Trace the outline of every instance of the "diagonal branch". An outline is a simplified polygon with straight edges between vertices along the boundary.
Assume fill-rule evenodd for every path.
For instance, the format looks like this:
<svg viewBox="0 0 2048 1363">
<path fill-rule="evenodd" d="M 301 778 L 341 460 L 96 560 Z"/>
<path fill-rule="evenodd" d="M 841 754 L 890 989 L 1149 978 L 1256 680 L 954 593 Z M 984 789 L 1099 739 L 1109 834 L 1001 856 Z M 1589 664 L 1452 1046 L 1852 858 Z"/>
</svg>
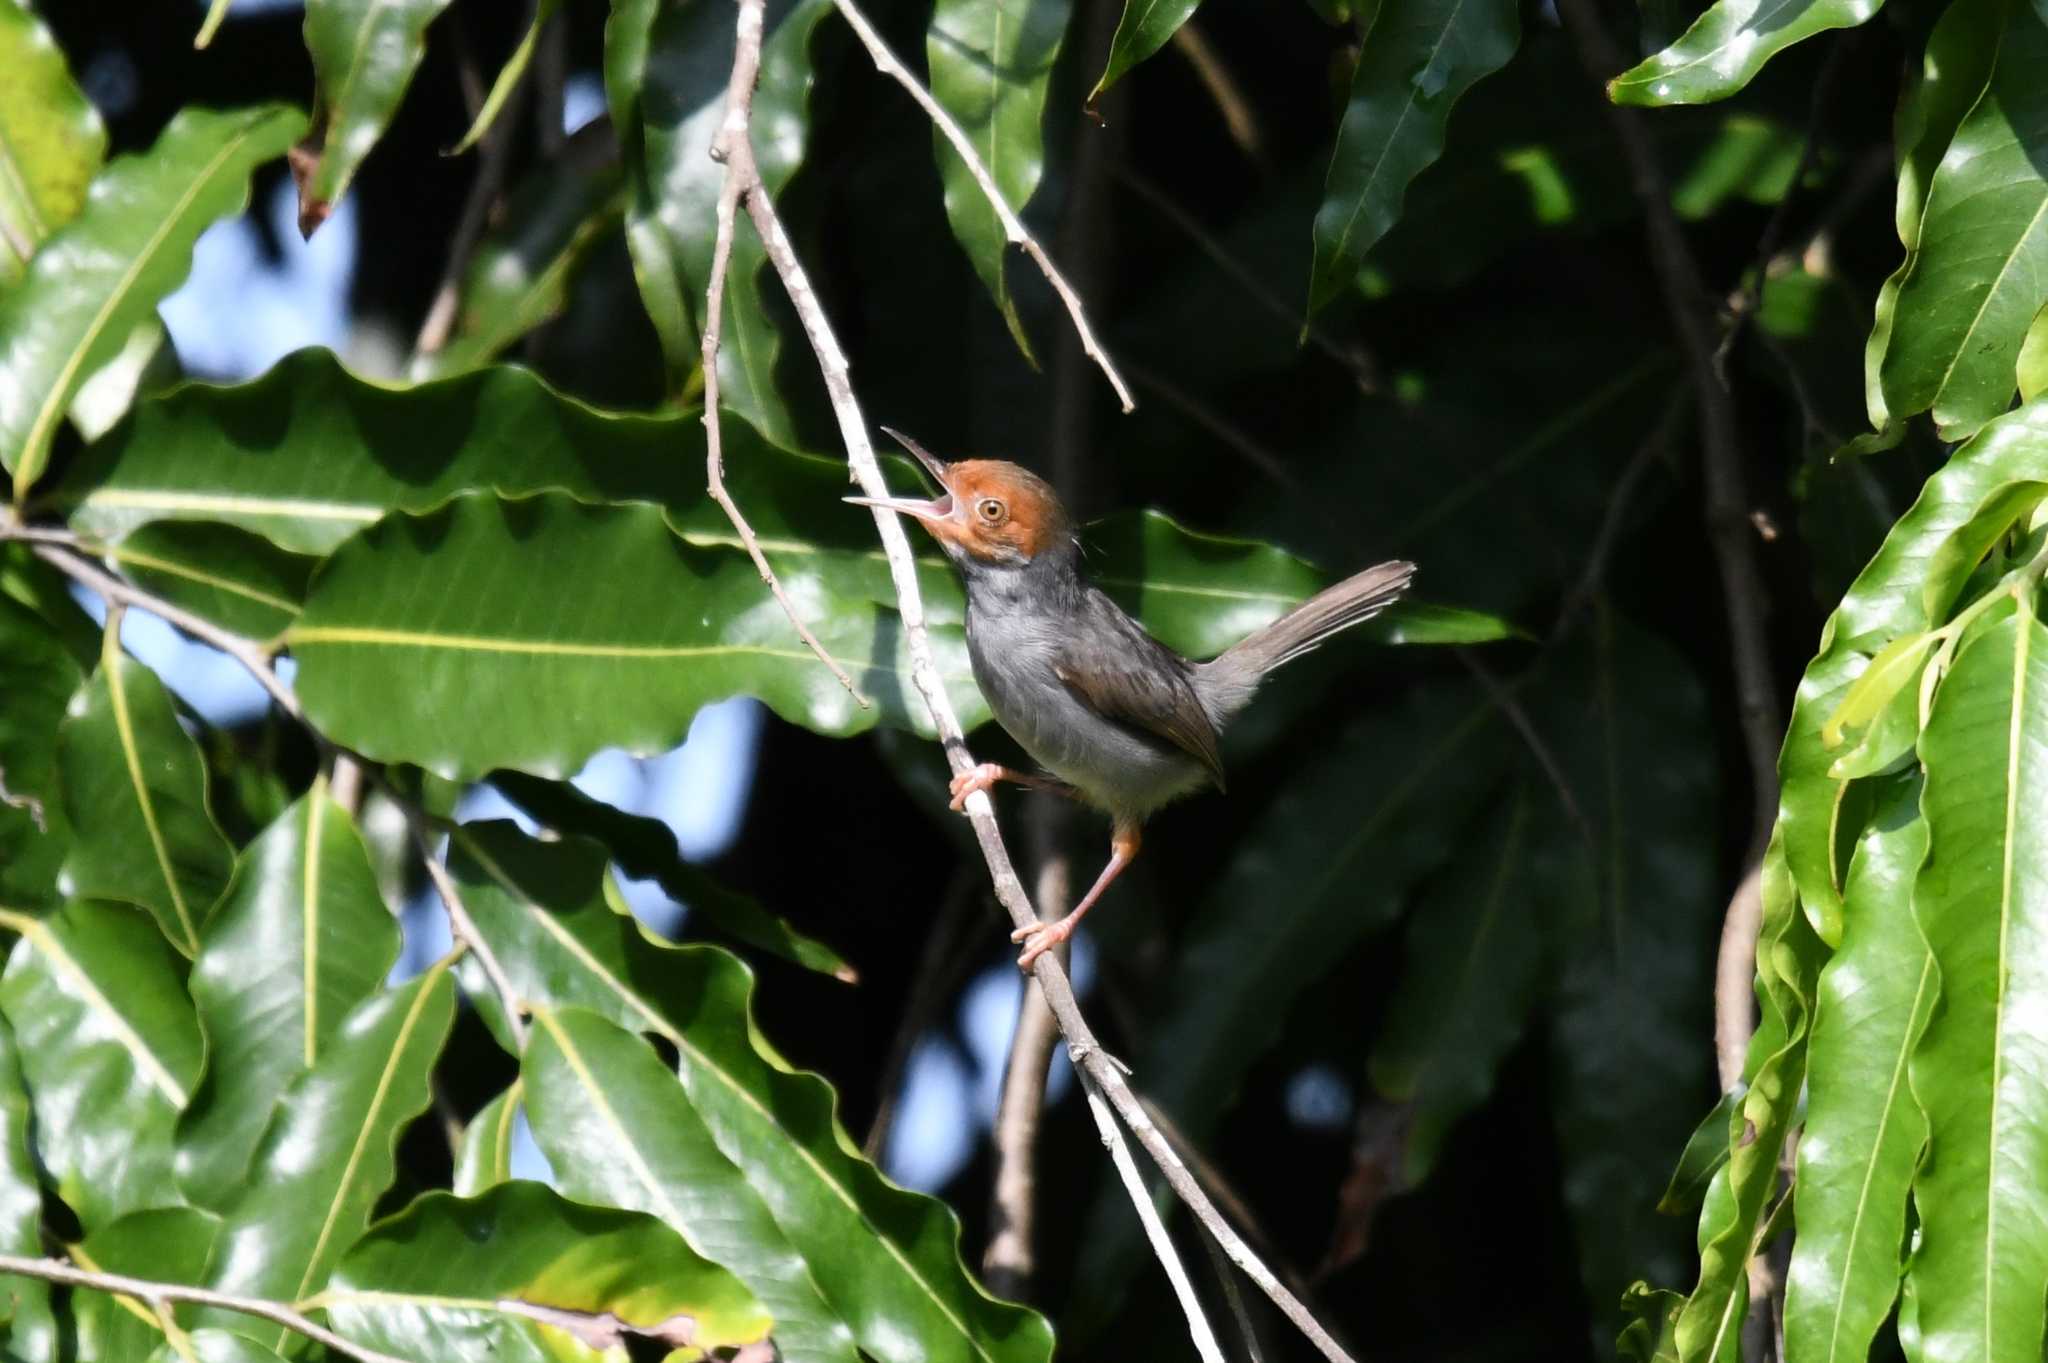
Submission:
<svg viewBox="0 0 2048 1363">
<path fill-rule="evenodd" d="M 854 30 L 879 71 L 894 80 L 910 94 L 963 161 L 1005 229 L 1006 241 L 1021 248 L 1038 267 L 1065 306 L 1087 355 L 1096 362 L 1114 390 L 1124 413 L 1134 410 L 1135 402 L 1127 385 L 1097 339 L 1078 295 L 1006 200 L 966 134 L 911 71 L 899 59 L 853 0 L 833 0 L 835 7 Z"/>
<path fill-rule="evenodd" d="M 267 1320 L 364 1363 L 407 1363 L 411 1361 L 351 1342 L 284 1303 L 219 1292 L 208 1289 L 82 1269 L 63 1260 L 0 1254 L 0 1275 L 13 1275 L 134 1298 L 162 1316 L 168 1303 L 184 1303 L 205 1306 Z"/>
</svg>

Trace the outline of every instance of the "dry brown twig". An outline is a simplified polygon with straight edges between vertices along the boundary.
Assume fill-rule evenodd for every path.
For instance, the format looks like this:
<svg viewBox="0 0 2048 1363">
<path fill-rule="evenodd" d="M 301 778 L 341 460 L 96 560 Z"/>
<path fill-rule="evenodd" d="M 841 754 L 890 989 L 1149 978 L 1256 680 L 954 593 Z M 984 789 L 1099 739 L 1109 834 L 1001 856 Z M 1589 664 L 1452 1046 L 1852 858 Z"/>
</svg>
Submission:
<svg viewBox="0 0 2048 1363">
<path fill-rule="evenodd" d="M 1106 1100 L 1157 1166 L 1171 1188 L 1218 1241 L 1225 1253 L 1333 1363 L 1353 1363 L 1350 1357 L 1231 1227 L 1145 1112 L 1127 1082 L 1124 1067 L 1103 1049 L 1078 1005 L 1063 964 L 1049 952 L 1032 967 L 1035 978 L 1066 1039 L 1071 1063 L 1098 1086 Z M 866 495 L 881 499 L 891 495 L 870 441 L 867 423 L 851 384 L 849 364 L 773 203 L 756 179 L 741 186 L 740 198 L 763 241 L 765 252 L 796 312 L 815 357 L 848 454 L 850 470 Z M 925 702 L 952 772 L 965 775 L 974 765 L 933 657 L 912 552 L 905 530 L 894 513 L 872 512 L 892 577 L 915 689 Z M 1040 920 L 1011 862 L 986 792 L 974 792 L 964 804 L 999 900 L 1017 928 L 1035 926 Z M 900 81 L 909 78 L 847 0 L 835 0 L 877 57 Z M 742 18 L 737 32 L 759 43 L 760 21 Z M 752 91 L 734 88 L 734 96 L 746 96 L 738 122 L 744 128 Z M 765 0 L 739 0 L 741 12 L 760 11 Z"/>
</svg>

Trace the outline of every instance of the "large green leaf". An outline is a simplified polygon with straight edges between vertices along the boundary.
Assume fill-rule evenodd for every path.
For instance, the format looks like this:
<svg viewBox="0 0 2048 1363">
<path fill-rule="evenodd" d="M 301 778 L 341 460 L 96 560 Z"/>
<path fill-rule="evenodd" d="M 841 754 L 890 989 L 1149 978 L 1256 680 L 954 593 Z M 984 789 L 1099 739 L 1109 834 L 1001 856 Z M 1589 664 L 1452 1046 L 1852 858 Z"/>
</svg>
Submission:
<svg viewBox="0 0 2048 1363">
<path fill-rule="evenodd" d="M 127 1212 L 178 1201 L 171 1175 L 172 1125 L 200 1079 L 203 1037 L 182 983 L 183 964 L 145 914 L 129 906 L 80 901 L 41 921 L 7 913 L 0 924 L 20 934 L 0 983 L 0 1007 L 17 1040 L 23 1072 L 34 1098 L 38 1152 L 60 1195 L 90 1231 Z"/>
<path fill-rule="evenodd" d="M 366 530 L 327 562 L 286 642 L 299 662 L 296 688 L 320 731 L 374 759 L 410 761 L 446 776 L 478 777 L 499 766 L 558 776 L 575 771 L 601 747 L 655 754 L 678 745 L 700 706 L 737 693 L 758 696 L 787 719 L 834 735 L 859 732 L 884 719 L 899 725 L 929 725 L 921 702 L 911 698 L 903 640 L 872 610 L 785 582 L 807 623 L 876 703 L 864 711 L 794 636 L 788 619 L 742 554 L 695 549 L 675 537 L 653 507 L 589 507 L 561 495 L 545 494 L 521 501 L 466 495 L 424 518 L 395 515 Z M 957 636 L 940 638 L 940 665 L 958 708 L 977 723 L 984 713 Z M 387 698 L 403 691 L 410 703 L 394 707 Z"/>
<path fill-rule="evenodd" d="M 106 550 L 108 557 L 137 585 L 245 637 L 261 640 L 274 638 L 298 615 L 316 560 L 287 551 L 256 534 L 233 525 L 167 520 L 143 525 Z"/>
<path fill-rule="evenodd" d="M 863 1345 L 890 1360 L 917 1358 L 1046 1359 L 1051 1350 L 1051 1331 L 1037 1314 L 986 1297 L 960 1261 L 958 1221 L 944 1204 L 891 1186 L 863 1158 L 836 1119 L 832 1091 L 819 1077 L 789 1070 L 757 1035 L 750 1017 L 751 974 L 735 958 L 715 948 L 662 946 L 602 897 L 603 852 L 578 838 L 545 845 L 525 838 L 505 824 L 465 827 L 454 843 L 451 860 L 472 915 L 510 974 L 516 994 L 548 1008 L 589 1008 L 632 1032 L 656 1032 L 677 1047 L 682 1091 L 723 1157 L 738 1169 Z M 586 1177 L 624 1179 L 624 1171 L 591 1171 Z M 744 1277 L 758 1270 L 735 1260 L 727 1264 Z M 768 1256 L 758 1250 L 747 1263 L 765 1263 Z"/>
<path fill-rule="evenodd" d="M 367 1226 L 374 1205 L 395 1176 L 395 1143 L 408 1122 L 431 1105 L 430 1076 L 453 1020 L 455 991 L 445 962 L 405 985 L 379 993 L 352 1012 L 322 1057 L 287 1090 L 276 1108 L 239 1197 L 224 1209 L 224 1229 L 210 1284 L 225 1291 L 289 1302 L 300 1301 L 320 1289 L 342 1254 Z M 266 1324 L 259 1336 L 283 1348 L 289 1333 Z M 212 1321 L 228 1328 L 246 1328 L 246 1322 L 222 1315 Z"/>
<path fill-rule="evenodd" d="M 235 854 L 208 812 L 206 772 L 196 744 L 181 728 L 171 696 L 152 670 L 122 654 L 115 630 L 106 631 L 100 669 L 73 699 L 58 735 L 59 768 L 73 841 L 64 866 L 71 894 L 119 899 L 147 907 L 176 947 L 190 957 L 197 949 L 200 927 L 227 882 Z"/>
<path fill-rule="evenodd" d="M 715 206 L 725 171 L 708 155 L 721 118 L 730 77 L 735 11 L 716 5 L 664 5 L 655 0 L 617 0 L 606 28 L 605 80 L 628 186 L 627 237 L 642 297 L 666 355 L 671 392 L 682 392 L 701 363 L 701 330 L 715 236 Z M 760 282 L 765 255 L 756 234 L 742 226 L 735 234 L 726 291 L 719 376 L 723 407 L 738 412 L 778 444 L 794 443 L 794 425 L 773 373 L 781 342 L 766 312 Z M 771 196 L 782 191 L 802 160 L 808 133 L 809 38 L 828 5 L 822 0 L 779 0 L 769 8 L 752 120 L 753 147 L 763 186 Z"/>
<path fill-rule="evenodd" d="M 604 845 L 626 875 L 656 881 L 668 896 L 731 938 L 849 982 L 855 977 L 851 966 L 831 948 L 800 933 L 751 898 L 731 892 L 681 857 L 673 831 L 660 820 L 624 812 L 590 797 L 568 783 L 547 781 L 518 772 L 495 772 L 491 784 L 547 829 L 589 837 Z"/>
<path fill-rule="evenodd" d="M 1809 1100 L 1795 1187 L 1798 1233 L 1788 1276 L 1784 1326 L 1789 1354 L 1818 1363 L 1861 1363 L 1897 1295 L 1909 1188 L 1926 1135 L 1926 1121 L 1908 1083 L 1908 1062 L 1938 990 L 1935 966 L 1913 914 L 1911 890 L 1927 845 L 1927 826 L 1918 818 L 1919 782 L 1898 781 L 1890 808 L 1860 837 L 1845 887 L 1847 918 L 1841 948 L 1822 970 L 1809 1054 Z"/>
<path fill-rule="evenodd" d="M 17 908 L 48 907 L 58 899 L 58 874 L 71 839 L 58 781 L 57 734 L 67 706 L 84 679 L 80 667 L 47 622 L 26 607 L 0 595 L 0 697 L 0 784 L 0 904 Z"/>
<path fill-rule="evenodd" d="M 119 158 L 95 179 L 85 208 L 38 252 L 21 284 L 0 300 L 0 464 L 13 473 L 16 501 L 22 500 L 43 469 L 65 412 L 87 379 L 122 349 L 134 328 L 152 318 L 155 305 L 184 281 L 198 235 L 218 217 L 239 211 L 247 202 L 249 175 L 255 167 L 283 153 L 303 125 L 303 116 L 288 107 L 268 105 L 232 113 L 189 108 L 176 116 L 148 151 Z"/>
<path fill-rule="evenodd" d="M 1939 973 L 1941 1000 L 1910 1063 L 1911 1089 L 1926 1111 L 1931 1155 L 1913 1188 L 1921 1233 L 1907 1273 L 1918 1298 L 1918 1325 L 1925 1358 L 2032 1359 L 2042 1348 L 2044 1309 L 2040 1285 L 2048 1276 L 2048 1100 L 2036 1078 L 2048 1064 L 2048 1045 L 2034 1015 L 2048 988 L 2048 843 L 2039 812 L 2048 796 L 2048 636 L 2022 594 L 2018 613 L 1984 630 L 1963 649 L 1937 695 L 1919 750 L 1927 774 L 1921 805 L 1929 847 L 1911 897 Z"/>
<path fill-rule="evenodd" d="M 0 67 L 9 73 L 5 88 L 0 90 L 0 288 L 14 284 L 43 240 L 77 214 L 86 199 L 87 185 L 100 167 L 105 152 L 106 132 L 101 118 L 73 81 L 63 54 L 46 27 L 21 0 L 0 0 Z"/>
<path fill-rule="evenodd" d="M 1350 286 L 1367 251 L 1397 220 L 1410 181 L 1439 158 L 1452 106 L 1480 79 L 1502 67 L 1514 53 L 1520 37 L 1517 7 L 1506 0 L 1385 0 L 1373 22 L 1370 39 L 1357 63 L 1313 232 L 1315 252 L 1309 289 L 1310 311 L 1318 310 Z"/>
<path fill-rule="evenodd" d="M 1944 440 L 1964 439 L 2009 407 L 2017 387 L 2017 356 L 2035 316 L 2048 296 L 2048 91 L 2038 75 L 2048 61 L 2048 23 L 2032 4 L 2009 4 L 1988 87 L 1957 129 L 1929 184 L 1917 245 L 1897 293 L 1887 344 L 1878 372 L 1887 411 L 1894 420 L 1930 409 Z"/>
<path fill-rule="evenodd" d="M 1876 13 L 1882 0 L 1717 0 L 1677 40 L 1608 83 L 1608 93 L 1615 103 L 1656 106 L 1706 103 L 1726 98 L 1746 86 L 1771 58 L 1789 46 L 1824 31 L 1861 25 Z"/>
<path fill-rule="evenodd" d="M 81 1243 L 67 1247 L 70 1258 L 82 1268 L 187 1285 L 203 1283 L 218 1240 L 220 1221 L 210 1214 L 190 1207 L 166 1207 L 131 1213 L 90 1233 Z M 76 1319 L 77 1358 L 90 1361 L 132 1360 L 146 1357 L 191 1323 L 195 1312 L 188 1306 L 158 1308 L 137 1298 L 72 1289 L 72 1313 Z M 54 1359 L 75 1356 L 59 1352 Z"/>
<path fill-rule="evenodd" d="M 307 0 L 304 34 L 316 77 L 316 161 L 301 174 L 300 229 L 309 236 L 339 200 L 398 108 L 424 52 L 426 27 L 445 9 L 450 0 Z"/>
<path fill-rule="evenodd" d="M 693 1253 L 675 1233 L 647 1215 L 571 1203 L 540 1184 L 512 1181 L 470 1200 L 432 1192 L 364 1237 L 347 1255 L 321 1299 L 340 1333 L 357 1344 L 437 1363 L 593 1363 L 626 1357 L 622 1347 L 592 1347 L 607 1328 L 661 1339 L 680 1361 L 764 1338 L 770 1318 L 737 1280 Z"/>
<path fill-rule="evenodd" d="M 1038 186 L 1045 162 L 1041 124 L 1050 78 L 1073 5 L 1067 0 L 936 0 L 925 40 L 930 89 L 935 100 L 952 115 L 1010 208 L 1020 214 Z M 966 163 L 943 133 L 934 130 L 934 147 L 944 191 L 944 205 L 954 233 L 995 302 L 1020 349 L 1030 358 L 1032 351 L 1006 280 L 1007 231 Z"/>
<path fill-rule="evenodd" d="M 1105 68 L 1089 96 L 1091 105 L 1129 70 L 1158 51 L 1193 14 L 1201 0 L 1127 0 L 1113 37 Z"/>
<path fill-rule="evenodd" d="M 189 986 L 209 1042 L 209 1072 L 178 1127 L 177 1173 L 182 1191 L 201 1205 L 224 1207 L 238 1192 L 279 1095 L 332 1049 L 348 1014 L 382 985 L 399 954 L 399 929 L 379 893 L 375 870 L 352 820 L 330 797 L 325 779 L 316 779 L 309 791 L 242 852 L 220 907 L 205 926 Z"/>
<path fill-rule="evenodd" d="M 930 1334 L 881 1275 L 858 1270 L 890 1267 L 872 1234 L 847 1238 L 834 1246 L 827 1236 L 804 1237 L 813 1252 L 826 1245 L 836 1250 L 813 1264 L 792 1243 L 739 1166 L 726 1157 L 683 1086 L 643 1038 L 581 1008 L 540 1012 L 522 1066 L 536 1138 L 567 1193 L 583 1200 L 651 1213 L 681 1234 L 696 1252 L 732 1271 L 755 1293 L 776 1321 L 776 1338 L 787 1355 L 827 1363 L 855 1363 L 860 1356 L 847 1310 L 858 1313 L 862 1346 L 875 1358 L 894 1358 L 893 1341 L 907 1325 Z"/>
<path fill-rule="evenodd" d="M 31 1257 L 43 1254 L 42 1193 L 32 1140 L 32 1110 L 21 1067 L 19 1049 L 13 1030 L 0 1019 L 0 1252 Z M 52 1313 L 49 1285 L 20 1278 L 0 1289 L 0 1352 L 14 1359 L 56 1358 L 59 1321 Z"/>
</svg>

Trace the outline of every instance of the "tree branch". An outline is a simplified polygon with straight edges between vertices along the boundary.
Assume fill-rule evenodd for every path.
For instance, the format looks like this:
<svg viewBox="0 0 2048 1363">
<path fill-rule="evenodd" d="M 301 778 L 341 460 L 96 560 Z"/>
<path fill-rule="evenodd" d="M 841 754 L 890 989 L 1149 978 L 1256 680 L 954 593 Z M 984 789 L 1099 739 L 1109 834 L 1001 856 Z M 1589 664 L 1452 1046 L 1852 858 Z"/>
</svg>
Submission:
<svg viewBox="0 0 2048 1363">
<path fill-rule="evenodd" d="M 507 973 L 470 915 L 451 876 L 427 839 L 423 812 L 387 787 L 386 791 L 405 813 L 410 831 L 427 873 L 444 905 L 454 939 L 473 953 L 500 1002 L 519 1052 L 523 1055 L 528 1035 L 527 1025 L 521 1014 L 520 1001 Z"/>
<path fill-rule="evenodd" d="M 62 1260 L 0 1254 L 0 1274 L 14 1275 L 135 1298 L 160 1314 L 165 1314 L 165 1303 L 184 1303 L 205 1306 L 267 1320 L 365 1363 L 413 1363 L 406 1359 L 353 1343 L 283 1303 L 219 1292 L 208 1289 L 82 1269 Z"/>
<path fill-rule="evenodd" d="M 1027 988 L 1023 991 L 1011 1040 L 992 1138 L 995 1168 L 991 1188 L 991 1235 L 983 1257 L 983 1271 L 991 1290 L 1005 1297 L 1024 1298 L 1035 1273 L 1036 1152 L 1052 1051 L 1058 1040 L 1058 1026 L 1040 991 Z M 1054 847 L 1056 839 L 1049 835 L 1041 839 L 1036 900 L 1043 918 L 1059 918 L 1071 902 L 1070 859 Z M 1055 810 L 1055 802 L 1044 801 L 1041 808 Z"/>
</svg>

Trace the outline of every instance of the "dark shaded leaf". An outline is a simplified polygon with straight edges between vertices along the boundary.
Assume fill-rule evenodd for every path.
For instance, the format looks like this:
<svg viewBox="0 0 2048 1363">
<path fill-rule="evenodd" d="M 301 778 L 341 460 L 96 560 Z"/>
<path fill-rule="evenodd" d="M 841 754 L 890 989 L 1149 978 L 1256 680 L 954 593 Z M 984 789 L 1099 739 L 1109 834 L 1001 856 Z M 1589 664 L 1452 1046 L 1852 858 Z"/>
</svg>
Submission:
<svg viewBox="0 0 2048 1363">
<path fill-rule="evenodd" d="M 71 835 L 58 782 L 57 735 L 68 704 L 84 680 L 82 671 L 48 624 L 38 614 L 0 595 L 0 695 L 6 698 L 0 709 L 0 906 L 18 910 L 53 906 L 58 899 L 58 873 L 68 851 Z"/>
</svg>

